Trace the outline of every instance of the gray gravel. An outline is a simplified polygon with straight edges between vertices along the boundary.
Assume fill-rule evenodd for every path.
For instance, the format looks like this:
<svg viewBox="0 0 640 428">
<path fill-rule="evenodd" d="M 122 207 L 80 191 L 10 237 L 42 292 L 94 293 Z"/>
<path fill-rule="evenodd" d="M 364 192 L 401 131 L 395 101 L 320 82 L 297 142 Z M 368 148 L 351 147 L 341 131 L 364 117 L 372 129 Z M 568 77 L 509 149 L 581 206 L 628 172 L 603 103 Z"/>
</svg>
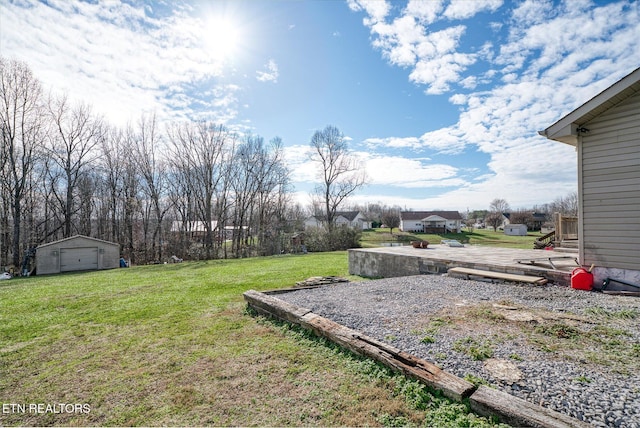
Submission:
<svg viewBox="0 0 640 428">
<path fill-rule="evenodd" d="M 640 315 L 640 298 L 593 293 L 556 286 L 537 286 L 502 283 L 498 284 L 452 278 L 446 276 L 414 276 L 341 284 L 313 289 L 305 289 L 277 295 L 280 299 L 309 309 L 318 314 L 427 360 L 460 377 L 469 375 L 488 381 L 492 386 L 516 396 L 598 426 L 640 428 L 640 378 L 638 356 L 640 345 L 640 316 L 614 317 L 606 315 L 623 312 Z M 576 325 L 581 331 L 597 328 L 597 324 L 627 332 L 620 339 L 636 344 L 636 354 L 629 354 L 631 371 L 619 365 L 595 364 L 589 361 L 588 350 L 567 352 L 562 349 L 545 349 L 525 334 L 504 333 L 504 322 L 493 323 L 480 319 L 471 329 L 468 323 L 449 323 L 443 327 L 434 327 L 432 319 L 459 320 L 454 314 L 479 305 L 508 313 L 532 314 L 536 313 L 548 315 L 539 325 L 553 324 L 554 320 Z M 461 341 L 470 338 L 489 344 L 493 351 L 492 360 L 476 361 L 466 351 L 459 352 Z M 521 379 L 513 379 L 489 369 L 488 361 L 505 361 L 519 373 Z M 512 330 L 519 332 L 518 322 L 511 322 Z M 534 319 L 519 322 L 538 324 Z"/>
</svg>

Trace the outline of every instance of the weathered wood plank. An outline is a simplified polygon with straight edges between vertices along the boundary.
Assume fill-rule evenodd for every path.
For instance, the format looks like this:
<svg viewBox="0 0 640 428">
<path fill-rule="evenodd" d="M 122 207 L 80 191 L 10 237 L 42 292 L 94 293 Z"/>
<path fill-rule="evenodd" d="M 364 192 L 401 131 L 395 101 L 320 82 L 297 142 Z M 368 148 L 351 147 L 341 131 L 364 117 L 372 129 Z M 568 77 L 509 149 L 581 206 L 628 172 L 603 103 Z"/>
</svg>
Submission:
<svg viewBox="0 0 640 428">
<path fill-rule="evenodd" d="M 489 278 L 500 279 L 509 281 L 529 283 L 541 285 L 546 284 L 548 280 L 543 277 L 530 276 L 526 275 L 521 275 L 475 269 L 460 267 L 455 267 L 448 270 L 447 273 L 449 274 L 465 276 L 475 276 Z"/>
<path fill-rule="evenodd" d="M 320 336 L 324 337 L 357 354 L 372 358 L 392 369 L 418 380 L 435 389 L 442 391 L 444 395 L 458 401 L 470 395 L 474 389 L 474 385 L 441 369 L 433 364 L 402 351 L 392 346 L 379 341 L 314 313 L 307 309 L 298 307 L 271 296 L 250 290 L 244 293 L 245 300 L 258 312 L 298 324 Z"/>
<path fill-rule="evenodd" d="M 300 325 L 320 336 L 324 337 L 357 354 L 375 359 L 394 370 L 443 392 L 448 397 L 459 401 L 468 396 L 472 410 L 479 414 L 487 416 L 497 416 L 501 421 L 515 426 L 549 428 L 586 428 L 590 425 L 555 411 L 539 406 L 497 390 L 482 385 L 474 392 L 474 385 L 445 371 L 426 361 L 318 315 L 305 308 L 290 304 L 272 296 L 251 290 L 244 293 L 244 298 L 250 306 L 260 313 Z"/>
<path fill-rule="evenodd" d="M 291 304 L 271 296 L 252 290 L 242 293 L 246 302 L 255 310 L 261 314 L 278 318 L 285 321 L 300 324 L 300 319 L 306 314 L 311 312 L 311 310 Z"/>
<path fill-rule="evenodd" d="M 357 354 L 372 358 L 388 367 L 409 377 L 418 380 L 435 389 L 441 390 L 444 395 L 459 401 L 470 394 L 474 388 L 472 384 L 443 370 L 429 362 L 402 351 L 388 344 L 379 341 L 313 313 L 308 313 L 303 317 L 302 325 L 320 335 L 348 349 Z"/>
<path fill-rule="evenodd" d="M 471 407 L 473 411 L 481 415 L 490 417 L 495 415 L 503 422 L 514 426 L 523 427 L 550 428 L 585 428 L 591 425 L 569 416 L 531 403 L 498 390 L 484 386 L 480 386 L 469 398 Z"/>
</svg>

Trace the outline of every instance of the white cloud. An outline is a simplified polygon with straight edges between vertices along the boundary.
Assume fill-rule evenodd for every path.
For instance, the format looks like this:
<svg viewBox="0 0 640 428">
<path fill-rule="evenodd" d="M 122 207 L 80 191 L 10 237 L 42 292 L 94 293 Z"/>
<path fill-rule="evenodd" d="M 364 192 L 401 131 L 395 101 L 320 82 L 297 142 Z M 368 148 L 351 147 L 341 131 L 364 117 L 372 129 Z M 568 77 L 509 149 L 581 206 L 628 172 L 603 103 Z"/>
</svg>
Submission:
<svg viewBox="0 0 640 428">
<path fill-rule="evenodd" d="M 367 25 L 384 20 L 389 12 L 390 6 L 387 1 L 381 0 L 348 0 L 348 5 L 352 11 L 360 11 L 364 10 L 368 16 L 364 21 L 366 26 Z"/>
<path fill-rule="evenodd" d="M 202 43 L 203 22 L 179 11 L 160 20 L 147 15 L 144 8 L 115 2 L 93 3 L 60 1 L 47 4 L 33 2 L 24 7 L 22 3 L 2 3 L 2 28 L 0 39 L 4 54 L 10 52 L 13 57 L 27 62 L 45 85 L 67 93 L 71 99 L 88 103 L 98 112 L 103 112 L 112 123 L 122 124 L 144 112 L 154 111 L 160 120 L 191 116 L 196 113 L 193 109 L 201 100 L 190 100 L 189 90 L 192 85 L 207 82 L 222 75 L 225 64 L 223 60 Z M 68 76 L 76 76 L 72 85 L 64 86 L 60 82 L 69 81 Z M 228 115 L 230 111 L 226 105 L 224 115 Z"/>
<path fill-rule="evenodd" d="M 462 105 L 466 104 L 467 100 L 467 96 L 464 94 L 454 94 L 449 98 L 449 102 L 456 105 Z"/>
<path fill-rule="evenodd" d="M 306 145 L 287 146 L 285 153 L 284 152 L 286 163 L 290 171 L 292 181 L 303 183 L 315 183 L 317 173 L 316 166 L 310 159 L 310 146 Z"/>
<path fill-rule="evenodd" d="M 554 11 L 554 4 L 552 0 L 525 0 L 514 8 L 511 15 L 516 28 L 520 27 L 521 25 L 528 26 L 536 25 L 549 19 Z"/>
<path fill-rule="evenodd" d="M 426 133 L 419 137 L 397 137 L 375 138 L 368 138 L 362 142 L 373 150 L 375 150 L 381 147 L 389 149 L 409 149 L 415 152 L 419 152 L 429 150 L 436 153 L 445 154 L 456 154 L 461 152 L 465 146 L 465 141 L 461 138 L 465 135 L 461 130 L 454 127 L 449 127 Z"/>
<path fill-rule="evenodd" d="M 466 179 L 460 176 L 461 171 L 454 166 L 438 163 L 433 163 L 427 158 L 409 158 L 396 155 L 389 156 L 372 154 L 371 152 L 352 152 L 361 161 L 363 168 L 366 172 L 368 184 L 374 186 L 390 186 L 402 189 L 414 189 L 453 187 L 467 185 Z M 293 181 L 310 185 L 318 183 L 318 164 L 310 159 L 311 152 L 309 146 L 299 145 L 286 148 L 285 157 L 290 169 Z"/>
<path fill-rule="evenodd" d="M 420 0 L 410 0 L 405 8 L 407 15 L 415 17 L 420 23 L 428 25 L 434 22 L 442 11 L 444 7 L 444 0 L 438 0 L 428 1 Z"/>
<path fill-rule="evenodd" d="M 377 37 L 375 44 L 392 63 L 409 68 L 408 79 L 427 86 L 427 93 L 440 93 L 449 89 L 453 82 L 460 83 L 459 91 L 448 98 L 450 102 L 462 107 L 458 122 L 452 126 L 418 136 L 369 138 L 366 143 L 372 146 L 441 153 L 472 155 L 471 147 L 489 155 L 488 172 L 462 180 L 455 190 L 442 193 L 437 191 L 438 183 L 425 183 L 424 197 L 388 197 L 413 209 L 441 207 L 464 208 L 487 208 L 489 201 L 497 197 L 505 197 L 513 207 L 529 206 L 536 201 L 550 201 L 576 189 L 576 153 L 572 147 L 547 140 L 537 134 L 537 130 L 544 129 L 637 67 L 637 60 L 640 56 L 640 6 L 635 2 L 620 2 L 604 5 L 566 3 L 561 9 L 554 9 L 549 2 L 525 1 L 512 11 L 507 43 L 495 46 L 493 41 L 484 41 L 478 54 L 457 52 L 464 27 L 456 26 L 443 29 L 439 47 L 427 44 L 432 36 L 416 19 L 413 36 L 404 33 L 411 26 L 388 24 L 369 27 Z M 469 66 L 480 57 L 492 67 L 481 74 L 468 73 Z M 452 2 L 447 17 L 461 19 L 473 11 L 454 10 Z M 476 84 L 491 83 L 492 78 L 494 86 L 492 90 L 471 92 Z M 480 9 L 480 2 L 459 2 L 455 7 L 465 6 Z M 499 2 L 485 4 L 485 10 L 491 11 L 499 6 Z M 439 19 L 432 13 L 423 22 L 434 22 Z M 412 182 L 397 178 L 398 183 L 410 187 Z M 433 10 L 439 10 L 441 3 L 433 4 Z M 412 16 L 417 17 L 418 11 L 411 9 Z M 381 194 L 368 196 L 382 199 Z"/>
<path fill-rule="evenodd" d="M 398 148 L 408 148 L 414 150 L 419 150 L 423 148 L 423 145 L 419 138 L 415 137 L 389 137 L 385 138 L 368 138 L 362 142 L 372 149 L 375 150 L 380 147 L 400 149 Z"/>
<path fill-rule="evenodd" d="M 257 71 L 256 76 L 256 80 L 263 82 L 272 82 L 276 83 L 279 76 L 279 72 L 277 63 L 271 58 L 266 65 L 265 63 L 265 71 Z"/>
<path fill-rule="evenodd" d="M 472 17 L 478 13 L 484 11 L 490 11 L 492 12 L 496 10 L 503 4 L 503 0 L 475 0 L 471 1 L 467 0 L 452 0 L 444 12 L 444 16 L 450 19 L 467 19 Z"/>
<path fill-rule="evenodd" d="M 365 21 L 375 38 L 372 42 L 373 46 L 381 50 L 383 54 L 392 64 L 412 68 L 409 78 L 414 83 L 427 85 L 426 92 L 430 94 L 440 94 L 449 90 L 449 84 L 459 80 L 462 72 L 476 61 L 476 55 L 472 53 L 461 53 L 457 51 L 461 38 L 465 31 L 466 27 L 462 25 L 447 28 L 437 31 L 429 31 L 426 24 L 434 22 L 443 5 L 439 2 L 410 2 L 400 15 L 387 22 L 388 9 L 383 13 L 376 11 L 372 12 L 363 7 L 351 7 L 355 10 L 366 10 L 371 18 Z M 374 2 L 378 4 L 387 4 L 382 2 Z M 375 18 L 370 13 L 376 13 Z M 487 7 L 483 6 L 477 11 Z M 361 6 L 361 2 L 356 5 Z"/>
<path fill-rule="evenodd" d="M 465 184 L 465 181 L 457 176 L 458 169 L 452 166 L 443 164 L 432 164 L 421 161 L 417 159 L 411 159 L 398 156 L 374 156 L 369 154 L 361 153 L 360 156 L 365 162 L 368 180 L 371 185 L 380 185 L 400 187 L 407 189 L 415 189 L 441 187 L 459 186 Z"/>
</svg>

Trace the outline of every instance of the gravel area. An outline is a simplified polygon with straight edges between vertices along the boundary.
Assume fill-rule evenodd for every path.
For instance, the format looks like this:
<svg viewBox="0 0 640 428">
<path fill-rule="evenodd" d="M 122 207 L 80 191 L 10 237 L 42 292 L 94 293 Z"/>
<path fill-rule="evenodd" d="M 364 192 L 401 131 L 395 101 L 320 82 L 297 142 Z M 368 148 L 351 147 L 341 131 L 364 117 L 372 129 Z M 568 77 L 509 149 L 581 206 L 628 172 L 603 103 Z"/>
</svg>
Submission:
<svg viewBox="0 0 640 428">
<path fill-rule="evenodd" d="M 477 381 L 483 380 L 495 387 L 516 396 L 598 426 L 640 428 L 640 297 L 606 295 L 550 285 L 539 286 L 471 281 L 444 276 L 425 275 L 340 284 L 311 289 L 303 289 L 276 295 L 279 299 L 307 308 L 320 315 L 432 362 L 453 374 Z"/>
</svg>

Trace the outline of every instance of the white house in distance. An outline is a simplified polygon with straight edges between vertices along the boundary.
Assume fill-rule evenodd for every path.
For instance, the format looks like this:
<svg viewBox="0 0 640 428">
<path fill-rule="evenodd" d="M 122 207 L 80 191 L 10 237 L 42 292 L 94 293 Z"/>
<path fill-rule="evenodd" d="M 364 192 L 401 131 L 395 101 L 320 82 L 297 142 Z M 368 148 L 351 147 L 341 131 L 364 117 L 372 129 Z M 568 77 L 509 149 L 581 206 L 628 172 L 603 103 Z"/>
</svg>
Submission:
<svg viewBox="0 0 640 428">
<path fill-rule="evenodd" d="M 335 216 L 334 221 L 337 226 L 345 225 L 363 230 L 370 229 L 371 227 L 371 222 L 367 220 L 361 212 L 357 211 L 338 211 Z M 304 221 L 305 228 L 320 227 L 326 220 L 322 221 L 327 217 L 311 216 Z"/>
<path fill-rule="evenodd" d="M 203 240 L 207 233 L 206 226 L 206 222 L 200 221 L 173 221 L 170 231 L 173 233 L 185 233 L 190 234 L 191 238 Z M 216 231 L 218 227 L 218 220 L 212 220 L 210 224 L 210 230 L 217 234 L 217 239 L 221 240 L 224 239 L 231 239 L 234 231 L 239 229 L 232 226 L 225 226 Z M 242 229 L 245 230 L 249 227 L 243 225 Z"/>
<path fill-rule="evenodd" d="M 460 233 L 462 229 L 462 223 L 463 219 L 461 215 L 458 211 L 402 211 L 400 214 L 400 230 L 406 232 L 437 233 Z"/>
<path fill-rule="evenodd" d="M 576 147 L 578 166 L 578 215 L 579 261 L 586 266 L 594 265 L 595 286 L 599 287 L 606 278 L 618 279 L 640 286 L 640 67 L 634 71 L 555 123 L 539 133 L 549 139 Z M 632 291 L 640 291 L 636 288 L 624 287 Z"/>
</svg>

